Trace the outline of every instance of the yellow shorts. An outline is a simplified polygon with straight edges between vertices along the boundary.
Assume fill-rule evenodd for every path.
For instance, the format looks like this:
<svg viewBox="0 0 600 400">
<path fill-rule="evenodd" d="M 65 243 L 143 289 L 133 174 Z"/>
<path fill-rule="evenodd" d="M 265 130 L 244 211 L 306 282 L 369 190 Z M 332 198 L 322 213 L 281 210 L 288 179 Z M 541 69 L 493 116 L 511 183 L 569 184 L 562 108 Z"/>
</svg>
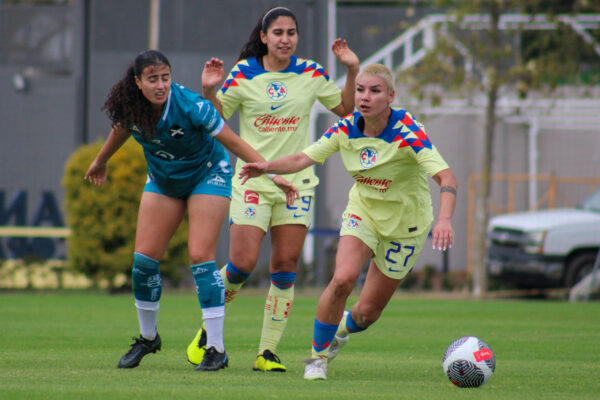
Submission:
<svg viewBox="0 0 600 400">
<path fill-rule="evenodd" d="M 267 233 L 269 226 L 294 224 L 298 224 L 310 227 L 314 207 L 314 189 L 300 191 L 300 198 L 295 200 L 292 206 L 287 205 L 285 193 L 283 191 L 273 192 L 259 192 L 251 190 L 240 190 L 233 188 L 232 199 L 230 206 L 230 224 L 247 225 L 259 227 Z"/>
<path fill-rule="evenodd" d="M 398 280 L 403 279 L 406 275 L 413 267 L 424 245 L 429 233 L 429 228 L 419 235 L 414 237 L 406 237 L 390 238 L 380 235 L 368 218 L 361 217 L 359 212 L 346 210 L 343 215 L 340 236 L 351 235 L 356 237 L 362 241 L 373 251 L 374 255 L 373 260 L 381 272 L 388 277 Z"/>
</svg>

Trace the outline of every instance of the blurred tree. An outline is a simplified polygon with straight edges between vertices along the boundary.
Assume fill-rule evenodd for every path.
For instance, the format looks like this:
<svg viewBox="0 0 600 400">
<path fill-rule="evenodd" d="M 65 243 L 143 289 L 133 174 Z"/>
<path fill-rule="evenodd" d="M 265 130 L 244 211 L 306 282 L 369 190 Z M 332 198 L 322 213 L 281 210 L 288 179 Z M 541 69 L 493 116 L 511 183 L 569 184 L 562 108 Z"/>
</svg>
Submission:
<svg viewBox="0 0 600 400">
<path fill-rule="evenodd" d="M 104 280 L 108 283 L 110 290 L 119 289 L 118 276 L 128 276 L 124 286 L 130 287 L 138 207 L 147 176 L 146 163 L 141 146 L 131 138 L 111 158 L 108 164 L 108 178 L 103 187 L 99 188 L 84 180 L 83 178 L 89 166 L 102 146 L 101 142 L 79 147 L 71 156 L 66 165 L 63 181 L 65 188 L 65 204 L 67 216 L 67 224 L 71 229 L 71 234 L 68 239 L 68 262 L 73 269 L 83 273 L 97 285 Z M 161 273 L 165 279 L 176 285 L 180 282 L 182 269 L 189 264 L 187 249 L 187 217 L 170 241 L 167 251 L 161 262 Z"/>
<path fill-rule="evenodd" d="M 542 91 L 549 97 L 560 84 L 596 84 L 600 81 L 599 30 L 576 31 L 565 17 L 583 13 L 600 13 L 600 2 L 589 0 L 529 0 L 524 2 L 517 0 L 481 0 L 473 1 L 451 0 L 435 0 L 430 3 L 445 9 L 451 18 L 439 25 L 436 43 L 418 65 L 397 73 L 399 82 L 407 84 L 412 95 L 435 106 L 450 92 L 460 96 L 468 96 L 477 91 L 484 92 L 486 99 L 484 138 L 481 165 L 481 179 L 476 206 L 476 254 L 473 275 L 474 293 L 478 298 L 484 295 L 487 285 L 485 266 L 485 234 L 489 219 L 490 179 L 493 156 L 493 146 L 497 114 L 496 109 L 500 93 L 516 93 L 521 98 L 525 98 L 533 90 Z M 518 14 L 528 17 L 519 23 L 507 24 L 503 17 Z M 540 30 L 539 17 L 546 21 L 546 29 Z"/>
</svg>

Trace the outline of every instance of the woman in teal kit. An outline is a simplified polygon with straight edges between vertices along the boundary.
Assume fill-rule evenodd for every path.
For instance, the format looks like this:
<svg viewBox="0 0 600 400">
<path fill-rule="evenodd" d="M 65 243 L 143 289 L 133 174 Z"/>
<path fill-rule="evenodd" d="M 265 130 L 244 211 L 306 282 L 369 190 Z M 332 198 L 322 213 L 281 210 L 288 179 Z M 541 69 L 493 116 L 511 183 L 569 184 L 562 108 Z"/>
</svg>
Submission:
<svg viewBox="0 0 600 400">
<path fill-rule="evenodd" d="M 118 368 L 135 368 L 146 354 L 154 353 L 161 348 L 161 339 L 157 331 L 158 312 L 162 286 L 159 264 L 169 241 L 187 212 L 189 217 L 188 249 L 208 337 L 207 351 L 197 371 L 214 371 L 228 366 L 228 360 L 223 343 L 224 299 L 224 286 L 215 263 L 218 234 L 229 208 L 232 172 L 224 146 L 244 160 L 264 160 L 261 156 L 228 127 L 212 105 L 197 94 L 171 81 L 171 64 L 161 52 L 150 50 L 139 54 L 124 76 L 111 90 L 104 107 L 112 123 L 109 136 L 85 175 L 86 179 L 100 187 L 106 181 L 106 163 L 131 135 L 142 145 L 148 166 L 148 179 L 140 202 L 132 273 L 133 289 L 141 334 L 119 361 Z M 293 202 L 295 188 L 282 178 L 277 177 L 277 182 Z"/>
</svg>

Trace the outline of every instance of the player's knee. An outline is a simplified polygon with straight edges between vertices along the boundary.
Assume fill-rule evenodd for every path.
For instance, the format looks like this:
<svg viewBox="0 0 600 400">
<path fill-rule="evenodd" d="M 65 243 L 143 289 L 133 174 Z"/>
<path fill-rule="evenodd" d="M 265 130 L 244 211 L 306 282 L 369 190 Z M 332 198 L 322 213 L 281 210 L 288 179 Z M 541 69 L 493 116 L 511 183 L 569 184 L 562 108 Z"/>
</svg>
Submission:
<svg viewBox="0 0 600 400">
<path fill-rule="evenodd" d="M 333 293 L 335 297 L 340 298 L 347 298 L 353 290 L 354 285 L 354 281 L 348 277 L 344 276 L 340 276 L 334 275 L 330 283 L 331 288 L 333 289 Z"/>
<path fill-rule="evenodd" d="M 347 270 L 337 268 L 332 278 L 331 282 L 335 289 L 343 293 L 349 294 L 353 289 L 358 278 L 358 273 L 354 273 Z"/>
<path fill-rule="evenodd" d="M 191 262 L 191 264 L 198 264 L 213 260 L 215 259 L 216 255 L 214 250 L 209 250 L 204 247 L 200 248 L 193 248 L 190 246 L 188 250 Z"/>
<path fill-rule="evenodd" d="M 278 260 L 273 262 L 270 267 L 271 273 L 296 273 L 298 264 L 298 259 L 287 259 L 285 260 Z"/>
<path fill-rule="evenodd" d="M 252 273 L 256 265 L 258 256 L 257 258 L 251 251 L 246 254 L 239 252 L 230 254 L 230 261 L 241 271 L 248 274 Z"/>
<path fill-rule="evenodd" d="M 135 298 L 142 301 L 150 301 L 154 302 L 159 300 L 162 292 L 162 280 L 159 268 L 159 262 L 141 253 L 135 252 L 132 273 L 132 279 L 134 295 Z"/>
<path fill-rule="evenodd" d="M 227 265 L 220 270 L 221 276 L 224 282 L 228 282 L 234 284 L 242 284 L 249 278 L 250 274 L 243 271 L 236 267 L 230 260 Z"/>
</svg>

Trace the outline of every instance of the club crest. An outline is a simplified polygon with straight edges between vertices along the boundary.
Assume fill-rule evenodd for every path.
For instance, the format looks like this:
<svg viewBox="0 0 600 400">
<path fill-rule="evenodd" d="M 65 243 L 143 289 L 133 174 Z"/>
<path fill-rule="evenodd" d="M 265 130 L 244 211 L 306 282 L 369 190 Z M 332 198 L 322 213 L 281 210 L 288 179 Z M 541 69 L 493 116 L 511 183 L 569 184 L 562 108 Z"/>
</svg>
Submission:
<svg viewBox="0 0 600 400">
<path fill-rule="evenodd" d="M 362 167 L 366 169 L 370 168 L 374 166 L 378 159 L 378 153 L 376 149 L 372 147 L 366 147 L 361 150 L 359 156 L 359 160 Z"/>
<path fill-rule="evenodd" d="M 286 97 L 287 93 L 287 87 L 283 82 L 279 81 L 272 81 L 268 83 L 266 90 L 267 95 L 271 100 L 276 101 L 281 101 Z"/>
<path fill-rule="evenodd" d="M 349 214 L 351 215 L 348 215 L 347 224 L 347 228 L 350 229 L 354 229 L 358 228 L 362 219 L 358 216 L 353 214 Z"/>
<path fill-rule="evenodd" d="M 252 219 L 256 217 L 256 209 L 253 207 L 247 207 L 244 211 L 245 218 Z"/>
</svg>

